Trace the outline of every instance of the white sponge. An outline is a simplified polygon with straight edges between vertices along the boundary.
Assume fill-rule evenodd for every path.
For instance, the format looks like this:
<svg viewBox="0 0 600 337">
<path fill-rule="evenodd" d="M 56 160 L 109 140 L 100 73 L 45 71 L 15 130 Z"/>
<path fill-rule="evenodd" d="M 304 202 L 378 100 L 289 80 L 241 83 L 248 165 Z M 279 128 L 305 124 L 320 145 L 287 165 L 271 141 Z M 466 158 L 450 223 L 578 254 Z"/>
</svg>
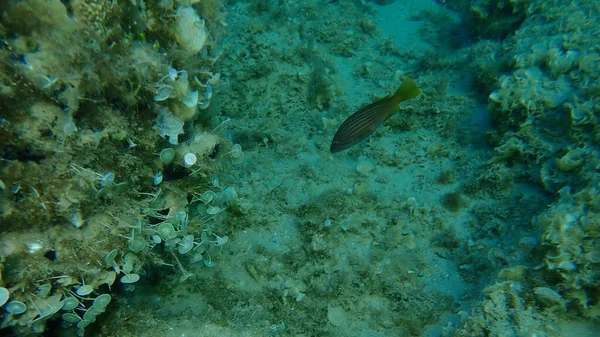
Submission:
<svg viewBox="0 0 600 337">
<path fill-rule="evenodd" d="M 193 7 L 183 6 L 178 8 L 175 21 L 174 34 L 177 41 L 183 49 L 191 54 L 197 54 L 204 46 L 207 39 L 207 33 L 205 27 L 205 22 L 197 14 Z"/>
</svg>

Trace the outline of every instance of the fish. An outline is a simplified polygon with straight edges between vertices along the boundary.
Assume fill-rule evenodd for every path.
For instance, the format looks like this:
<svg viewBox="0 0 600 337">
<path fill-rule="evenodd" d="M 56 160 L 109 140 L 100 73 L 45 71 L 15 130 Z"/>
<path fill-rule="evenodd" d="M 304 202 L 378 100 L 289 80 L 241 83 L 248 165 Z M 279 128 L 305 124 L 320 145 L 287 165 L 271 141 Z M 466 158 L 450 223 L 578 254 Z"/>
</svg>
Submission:
<svg viewBox="0 0 600 337">
<path fill-rule="evenodd" d="M 398 105 L 402 102 L 420 95 L 421 91 L 417 86 L 413 79 L 409 77 L 404 80 L 398 89 L 393 95 L 389 95 L 378 100 L 363 107 L 351 115 L 341 124 L 334 137 L 330 146 L 330 153 L 336 153 L 345 150 L 359 143 L 370 135 L 382 124 L 389 118 L 400 110 Z"/>
</svg>

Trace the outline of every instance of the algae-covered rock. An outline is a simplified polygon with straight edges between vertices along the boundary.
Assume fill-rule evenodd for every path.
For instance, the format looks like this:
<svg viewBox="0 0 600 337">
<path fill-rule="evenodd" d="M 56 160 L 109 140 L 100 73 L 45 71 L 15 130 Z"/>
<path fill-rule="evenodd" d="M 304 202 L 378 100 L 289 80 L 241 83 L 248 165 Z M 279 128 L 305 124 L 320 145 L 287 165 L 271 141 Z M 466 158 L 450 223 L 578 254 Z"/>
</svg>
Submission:
<svg viewBox="0 0 600 337">
<path fill-rule="evenodd" d="M 550 209 L 543 213 L 536 219 L 536 223 L 543 232 L 542 239 L 551 249 L 546 254 L 544 261 L 547 269 L 560 276 L 556 284 L 549 284 L 550 287 L 558 287 L 567 291 L 566 295 L 577 294 L 574 298 L 579 308 L 585 311 L 589 310 L 588 301 L 598 301 L 598 295 L 594 292 L 589 290 L 600 286 L 600 247 L 593 243 L 600 238 L 600 216 L 597 206 L 589 208 L 584 205 L 598 202 L 598 193 L 591 193 L 588 189 L 574 195 L 567 189 L 563 189 L 561 199 L 554 204 Z M 583 301 L 581 294 L 586 295 Z"/>
</svg>

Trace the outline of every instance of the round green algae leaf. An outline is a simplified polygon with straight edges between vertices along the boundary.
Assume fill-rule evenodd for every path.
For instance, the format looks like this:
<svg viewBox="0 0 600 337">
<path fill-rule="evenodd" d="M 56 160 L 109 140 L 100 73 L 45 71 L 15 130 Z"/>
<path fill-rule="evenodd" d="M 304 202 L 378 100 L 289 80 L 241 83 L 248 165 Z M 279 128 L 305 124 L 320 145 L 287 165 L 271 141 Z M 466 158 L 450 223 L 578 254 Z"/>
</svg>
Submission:
<svg viewBox="0 0 600 337">
<path fill-rule="evenodd" d="M 113 249 L 106 255 L 105 260 L 105 264 L 110 267 L 116 266 L 117 265 L 115 261 L 115 259 L 118 254 L 118 249 Z"/>
<path fill-rule="evenodd" d="M 122 271 L 126 274 L 129 274 L 133 269 L 136 258 L 134 254 L 129 253 L 125 255 L 124 259 L 124 263 L 122 267 Z"/>
<path fill-rule="evenodd" d="M 8 300 L 10 296 L 9 290 L 3 287 L 0 287 L 0 307 L 4 305 Z"/>
<path fill-rule="evenodd" d="M 230 186 L 230 187 L 225 188 L 222 192 L 222 198 L 225 203 L 228 203 L 232 201 L 237 198 L 237 193 L 235 189 L 235 188 Z"/>
<path fill-rule="evenodd" d="M 65 311 L 70 311 L 75 309 L 80 303 L 76 298 L 72 297 L 68 297 L 63 300 L 63 305 L 62 309 Z"/>
<path fill-rule="evenodd" d="M 42 306 L 38 305 L 39 316 L 36 320 L 42 319 L 46 317 L 50 317 L 63 308 L 64 304 L 60 299 L 63 295 L 57 294 L 45 300 L 44 301 Z"/>
<path fill-rule="evenodd" d="M 76 290 L 77 295 L 82 296 L 86 296 L 90 294 L 93 290 L 93 287 L 90 285 L 83 285 Z"/>
<path fill-rule="evenodd" d="M 200 200 L 205 204 L 209 204 L 214 198 L 216 194 L 214 191 L 208 190 L 201 195 L 201 196 Z"/>
<path fill-rule="evenodd" d="M 50 284 L 44 284 L 38 287 L 38 296 L 43 299 L 47 297 L 48 297 L 49 294 L 52 288 Z"/>
<path fill-rule="evenodd" d="M 5 311 L 9 313 L 10 314 L 16 315 L 24 313 L 27 309 L 27 307 L 23 302 L 17 301 L 10 301 L 5 307 Z"/>
<path fill-rule="evenodd" d="M 64 321 L 74 324 L 79 322 L 81 319 L 79 316 L 73 313 L 66 313 L 61 316 Z"/>
<path fill-rule="evenodd" d="M 109 271 L 105 273 L 103 279 L 100 280 L 103 281 L 99 284 L 103 284 L 104 283 L 110 286 L 115 282 L 117 274 L 113 271 Z"/>
<path fill-rule="evenodd" d="M 175 156 L 175 152 L 174 149 L 170 148 L 166 148 L 161 151 L 159 156 L 162 163 L 166 165 L 170 164 L 173 160 Z"/>
<path fill-rule="evenodd" d="M 94 321 L 87 320 L 83 319 L 77 323 L 77 328 L 81 330 L 82 330 L 94 322 Z"/>
<path fill-rule="evenodd" d="M 93 306 L 95 307 L 104 308 L 110 303 L 112 298 L 111 295 L 107 294 L 102 294 L 95 299 L 94 302 Z"/>
<path fill-rule="evenodd" d="M 137 234 L 134 234 L 128 244 L 128 248 L 132 251 L 137 253 L 143 250 L 148 246 L 147 242 L 144 238 Z"/>
<path fill-rule="evenodd" d="M 242 152 L 242 148 L 240 144 L 237 143 L 233 145 L 231 150 L 230 152 L 232 157 L 235 158 L 239 158 L 241 155 L 243 151 Z"/>
<path fill-rule="evenodd" d="M 140 278 L 141 277 L 137 274 L 132 273 L 124 276 L 120 279 L 121 283 L 128 284 L 134 283 L 138 281 Z"/>
<path fill-rule="evenodd" d="M 163 222 L 158 226 L 157 231 L 163 240 L 168 240 L 173 238 L 176 237 L 175 229 L 174 229 L 173 225 L 167 222 Z"/>
<path fill-rule="evenodd" d="M 169 250 L 177 245 L 178 245 L 181 240 L 181 238 L 178 238 L 176 237 L 165 241 L 164 244 L 166 249 L 170 249 Z"/>
<path fill-rule="evenodd" d="M 100 308 L 94 305 L 89 308 L 88 308 L 83 317 L 83 320 L 94 322 L 97 316 L 98 316 L 102 313 L 103 313 L 105 308 Z"/>
<path fill-rule="evenodd" d="M 217 206 L 210 206 L 206 209 L 206 213 L 209 215 L 215 215 L 221 211 L 221 208 Z"/>
<path fill-rule="evenodd" d="M 184 236 L 182 240 L 179 243 L 178 250 L 180 254 L 185 254 L 189 252 L 193 247 L 194 243 L 194 236 L 189 234 L 185 236 Z"/>
</svg>

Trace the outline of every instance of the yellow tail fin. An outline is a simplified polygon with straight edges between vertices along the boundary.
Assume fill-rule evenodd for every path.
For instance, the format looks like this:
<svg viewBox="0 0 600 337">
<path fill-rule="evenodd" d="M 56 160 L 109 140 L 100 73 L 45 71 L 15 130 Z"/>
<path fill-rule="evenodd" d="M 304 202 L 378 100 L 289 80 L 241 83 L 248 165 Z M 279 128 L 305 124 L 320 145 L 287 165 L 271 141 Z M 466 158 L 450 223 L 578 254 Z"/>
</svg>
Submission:
<svg viewBox="0 0 600 337">
<path fill-rule="evenodd" d="M 413 98 L 421 94 L 421 90 L 417 86 L 413 79 L 409 77 L 407 77 L 393 96 L 393 100 L 399 104 L 399 103 L 408 99 Z"/>
</svg>

